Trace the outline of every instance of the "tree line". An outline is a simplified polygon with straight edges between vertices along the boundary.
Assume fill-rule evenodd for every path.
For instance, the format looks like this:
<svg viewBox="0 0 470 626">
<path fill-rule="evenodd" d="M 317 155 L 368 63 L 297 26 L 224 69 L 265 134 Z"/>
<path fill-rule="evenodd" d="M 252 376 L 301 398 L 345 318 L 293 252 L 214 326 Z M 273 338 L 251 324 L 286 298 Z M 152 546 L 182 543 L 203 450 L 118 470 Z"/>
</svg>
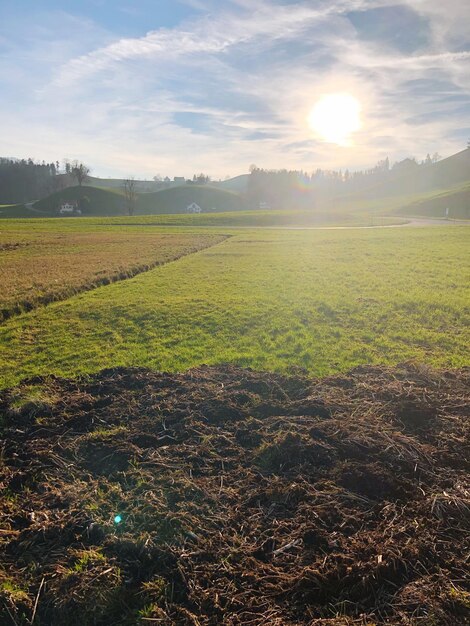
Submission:
<svg viewBox="0 0 470 626">
<path fill-rule="evenodd" d="M 317 204 L 324 204 L 325 200 L 371 188 L 381 183 L 392 180 L 398 175 L 405 174 L 411 174 L 438 161 L 441 157 L 436 153 L 432 156 L 428 154 L 425 159 L 419 162 L 414 158 L 408 158 L 391 165 L 388 157 L 380 161 L 372 168 L 358 171 L 340 170 L 331 170 L 318 168 L 310 173 L 302 170 L 267 170 L 251 164 L 246 194 L 249 205 L 255 208 L 263 204 L 271 208 L 283 208 L 287 206 L 294 208 L 304 208 L 313 207 Z"/>
<path fill-rule="evenodd" d="M 17 160 L 17 159 L 0 158 L 0 204 L 6 204 L 23 203 L 46 194 L 49 190 L 52 180 L 56 177 L 58 168 L 58 163 L 37 163 L 30 159 Z"/>
<path fill-rule="evenodd" d="M 65 161 L 62 170 L 58 161 L 47 163 L 45 161 L 37 162 L 32 159 L 19 159 L 0 157 L 0 204 L 10 204 L 23 203 L 36 200 L 74 184 L 81 186 L 88 178 L 90 171 L 89 167 L 78 161 Z"/>
</svg>

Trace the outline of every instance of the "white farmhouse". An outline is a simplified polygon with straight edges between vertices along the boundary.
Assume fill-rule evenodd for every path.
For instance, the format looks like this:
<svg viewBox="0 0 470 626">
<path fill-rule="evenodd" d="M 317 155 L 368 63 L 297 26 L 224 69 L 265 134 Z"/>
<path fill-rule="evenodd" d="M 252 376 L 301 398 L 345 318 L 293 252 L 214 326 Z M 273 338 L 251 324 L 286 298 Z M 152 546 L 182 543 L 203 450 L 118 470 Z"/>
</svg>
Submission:
<svg viewBox="0 0 470 626">
<path fill-rule="evenodd" d="M 193 202 L 186 208 L 186 212 L 189 213 L 201 213 L 202 211 L 201 207 L 195 203 Z"/>
<path fill-rule="evenodd" d="M 62 203 L 59 209 L 59 213 L 62 215 L 81 215 L 81 210 L 79 209 L 78 208 L 76 204 L 67 202 L 63 202 L 65 203 Z"/>
</svg>

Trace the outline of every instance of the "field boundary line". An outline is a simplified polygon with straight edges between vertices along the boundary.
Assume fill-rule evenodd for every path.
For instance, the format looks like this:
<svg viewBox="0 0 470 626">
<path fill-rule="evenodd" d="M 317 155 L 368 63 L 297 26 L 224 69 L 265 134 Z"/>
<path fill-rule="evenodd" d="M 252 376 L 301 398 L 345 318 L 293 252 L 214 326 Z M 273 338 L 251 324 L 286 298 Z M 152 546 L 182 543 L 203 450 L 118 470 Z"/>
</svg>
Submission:
<svg viewBox="0 0 470 626">
<path fill-rule="evenodd" d="M 49 293 L 39 297 L 33 301 L 27 300 L 22 300 L 17 302 L 11 306 L 0 309 L 0 325 L 6 322 L 10 319 L 46 306 L 50 304 L 67 300 L 77 295 L 119 282 L 123 282 L 139 275 L 160 267 L 173 263 L 179 260 L 196 254 L 217 246 L 225 242 L 233 236 L 229 234 L 217 234 L 213 235 L 221 238 L 216 242 L 185 253 L 178 254 L 171 258 L 164 261 L 158 261 L 141 265 L 137 265 L 125 270 L 106 276 L 101 277 L 77 287 L 65 289 Z"/>
</svg>

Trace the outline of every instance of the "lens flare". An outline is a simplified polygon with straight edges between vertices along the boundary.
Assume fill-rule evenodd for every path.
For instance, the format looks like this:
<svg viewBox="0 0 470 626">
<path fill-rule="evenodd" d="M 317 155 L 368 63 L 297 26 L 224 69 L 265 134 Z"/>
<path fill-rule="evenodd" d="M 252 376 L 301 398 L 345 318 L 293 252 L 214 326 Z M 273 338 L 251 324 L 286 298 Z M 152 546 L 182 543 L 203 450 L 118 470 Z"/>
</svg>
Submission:
<svg viewBox="0 0 470 626">
<path fill-rule="evenodd" d="M 350 144 L 350 136 L 361 128 L 362 124 L 360 115 L 361 111 L 361 105 L 359 101 L 349 93 L 337 93 L 323 96 L 314 106 L 308 118 L 309 124 L 313 131 L 325 141 L 327 142 L 345 146 Z"/>
<path fill-rule="evenodd" d="M 121 515 L 116 515 L 114 518 L 114 523 L 117 525 L 121 523 L 122 522 L 122 518 Z"/>
</svg>

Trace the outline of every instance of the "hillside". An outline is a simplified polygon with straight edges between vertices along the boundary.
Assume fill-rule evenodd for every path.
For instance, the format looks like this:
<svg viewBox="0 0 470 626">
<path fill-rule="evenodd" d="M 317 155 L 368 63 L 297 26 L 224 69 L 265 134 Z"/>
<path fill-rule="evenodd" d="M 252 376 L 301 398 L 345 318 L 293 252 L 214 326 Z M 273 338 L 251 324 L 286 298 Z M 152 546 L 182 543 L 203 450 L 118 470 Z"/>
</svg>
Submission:
<svg viewBox="0 0 470 626">
<path fill-rule="evenodd" d="M 357 192 L 321 199 L 321 193 L 317 190 L 317 213 L 357 213 L 363 215 L 383 214 L 424 215 L 432 217 L 444 217 L 447 206 L 453 218 L 468 218 L 470 203 L 470 150 L 468 149 L 436 163 L 425 166 L 407 166 L 406 171 L 391 169 L 387 181 Z M 138 196 L 135 214 L 142 215 L 177 214 L 185 213 L 189 204 L 197 203 L 204 213 L 242 211 L 249 208 L 244 197 L 249 175 L 241 175 L 231 179 L 206 185 L 182 184 L 155 191 L 148 191 L 156 186 L 155 181 L 136 181 Z M 89 178 L 89 184 L 82 187 L 73 186 L 53 194 L 34 203 L 33 207 L 20 205 L 0 207 L 0 217 L 56 216 L 61 201 L 81 201 L 82 215 L 94 216 L 118 216 L 127 214 L 121 179 Z M 288 209 L 292 208 L 288 202 Z"/>
<path fill-rule="evenodd" d="M 431 197 L 416 200 L 398 210 L 396 213 L 403 215 L 420 215 L 441 218 L 446 217 L 446 209 L 448 209 L 448 217 L 451 219 L 470 219 L 470 183 L 459 188 L 438 193 Z"/>
<path fill-rule="evenodd" d="M 217 211 L 217 212 L 236 211 L 243 210 L 247 208 L 242 197 L 235 193 L 215 188 L 209 185 L 183 185 L 181 186 L 163 190 L 155 193 L 143 194 L 139 196 L 137 207 L 137 213 L 142 214 L 158 214 L 185 213 L 188 205 L 195 203 L 199 205 L 204 212 Z"/>
<path fill-rule="evenodd" d="M 23 218 L 47 216 L 47 214 L 36 211 L 29 209 L 24 205 L 20 204 L 13 204 L 9 205 L 0 205 L 0 218 Z"/>
<path fill-rule="evenodd" d="M 41 200 L 34 203 L 34 209 L 43 211 L 50 215 L 57 215 L 58 209 L 62 201 L 75 202 L 81 202 L 82 215 L 98 215 L 103 216 L 122 215 L 126 213 L 124 197 L 120 191 L 116 190 L 98 188 L 86 185 L 81 187 L 77 186 L 69 187 L 59 192 L 54 193 Z"/>
<path fill-rule="evenodd" d="M 118 190 L 120 193 L 124 187 L 125 179 L 109 178 L 102 178 L 89 176 L 87 180 L 87 185 L 100 188 Z M 139 193 L 152 192 L 157 191 L 159 184 L 152 180 L 137 180 L 136 178 L 135 183 L 136 188 Z"/>
<path fill-rule="evenodd" d="M 391 170 L 389 179 L 379 184 L 357 192 L 338 197 L 337 201 L 343 203 L 362 201 L 376 200 L 398 196 L 411 196 L 429 192 L 433 190 L 444 190 L 470 182 L 470 148 L 428 166 L 419 166 L 406 171 L 398 170 Z"/>
<path fill-rule="evenodd" d="M 245 193 L 247 186 L 247 182 L 250 175 L 244 174 L 222 181 L 213 181 L 209 184 L 214 187 L 238 193 Z M 170 188 L 181 185 L 172 181 L 165 183 L 161 181 L 157 182 L 153 180 L 140 180 L 136 179 L 135 182 L 138 193 L 158 192 L 164 185 Z M 122 190 L 124 183 L 124 179 L 112 178 L 104 178 L 89 176 L 87 180 L 87 184 L 95 187 L 117 189 Z"/>
<path fill-rule="evenodd" d="M 143 215 L 185 213 L 188 205 L 194 202 L 200 206 L 204 212 L 216 210 L 220 212 L 229 211 L 238 211 L 246 208 L 243 199 L 238 194 L 214 188 L 210 186 L 185 185 L 152 193 L 138 194 L 136 213 Z M 34 210 L 43 212 L 45 216 L 57 215 L 57 211 L 62 201 L 77 201 L 81 204 L 82 216 L 119 216 L 127 213 L 124 196 L 119 189 L 106 189 L 89 186 L 78 187 L 74 186 L 53 194 L 35 203 Z M 7 215 L 11 217 L 11 208 Z M 37 216 L 37 212 L 31 215 Z"/>
<path fill-rule="evenodd" d="M 243 174 L 224 181 L 220 181 L 216 183 L 211 183 L 216 187 L 230 191 L 233 191 L 239 193 L 245 193 L 247 189 L 249 176 L 248 174 Z"/>
</svg>

